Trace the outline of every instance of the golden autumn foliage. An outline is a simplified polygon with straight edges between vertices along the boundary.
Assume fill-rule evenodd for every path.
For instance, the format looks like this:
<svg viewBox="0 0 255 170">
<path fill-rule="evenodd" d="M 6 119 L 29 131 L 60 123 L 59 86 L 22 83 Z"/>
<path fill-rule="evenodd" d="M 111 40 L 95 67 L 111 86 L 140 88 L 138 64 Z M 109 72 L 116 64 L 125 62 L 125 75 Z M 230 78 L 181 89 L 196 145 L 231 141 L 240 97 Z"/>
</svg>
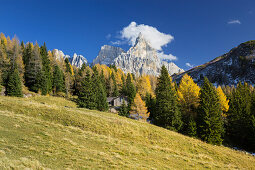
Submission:
<svg viewBox="0 0 255 170">
<path fill-rule="evenodd" d="M 69 61 L 70 71 L 71 69 L 71 75 L 74 76 L 74 72 L 73 67 Z"/>
<path fill-rule="evenodd" d="M 20 77 L 23 77 L 24 75 L 24 66 L 25 68 L 22 57 L 21 48 L 19 45 L 19 41 L 17 37 L 15 36 L 12 40 L 12 48 L 13 54 L 15 58 L 19 73 L 20 73 Z"/>
<path fill-rule="evenodd" d="M 148 75 L 150 80 L 151 87 L 153 92 L 155 92 L 155 91 L 157 84 L 157 77 L 153 75 Z"/>
<path fill-rule="evenodd" d="M 2 41 L 5 46 L 7 45 L 7 40 L 4 34 L 2 32 L 0 35 L 1 42 Z"/>
<path fill-rule="evenodd" d="M 189 75 L 185 74 L 182 78 L 179 86 L 177 91 L 178 99 L 180 103 L 184 108 L 182 109 L 186 109 L 187 112 L 190 112 L 192 107 L 197 107 L 199 104 L 199 93 L 200 89 L 199 87 L 193 80 Z"/>
<path fill-rule="evenodd" d="M 149 76 L 145 75 L 140 77 L 139 76 L 137 83 L 137 88 L 139 95 L 143 98 L 145 98 L 146 94 L 147 93 L 151 94 L 153 97 L 154 95 L 151 85 L 150 81 Z"/>
<path fill-rule="evenodd" d="M 219 99 L 219 103 L 220 101 L 221 108 L 223 112 L 223 117 L 226 117 L 226 114 L 225 114 L 229 109 L 229 103 L 228 105 L 229 101 L 223 91 L 221 87 L 220 86 L 217 88 L 217 92 Z"/>
<path fill-rule="evenodd" d="M 122 79 L 121 79 L 123 74 L 124 74 L 122 70 L 118 68 L 116 73 L 115 76 L 116 82 L 120 89 L 122 86 Z"/>
<path fill-rule="evenodd" d="M 134 118 L 136 117 L 139 121 L 140 117 L 141 119 L 146 121 L 149 116 L 150 113 L 148 113 L 147 108 L 145 105 L 144 101 L 142 100 L 140 95 L 138 94 L 140 93 L 137 93 L 134 99 L 134 101 L 132 105 L 131 104 L 130 116 Z"/>
</svg>

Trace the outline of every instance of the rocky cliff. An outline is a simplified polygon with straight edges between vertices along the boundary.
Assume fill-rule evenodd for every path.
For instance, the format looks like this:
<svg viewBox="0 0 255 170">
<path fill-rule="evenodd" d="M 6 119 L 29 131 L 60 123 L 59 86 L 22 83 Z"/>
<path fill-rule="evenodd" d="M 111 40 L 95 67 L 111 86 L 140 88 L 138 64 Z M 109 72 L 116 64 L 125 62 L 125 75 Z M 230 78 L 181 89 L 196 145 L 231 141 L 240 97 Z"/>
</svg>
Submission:
<svg viewBox="0 0 255 170">
<path fill-rule="evenodd" d="M 121 48 L 107 45 L 103 45 L 105 46 L 102 46 L 100 51 L 98 55 L 93 61 L 93 65 L 98 64 L 103 64 L 108 65 L 113 63 L 115 58 L 117 58 L 121 53 L 125 53 L 125 51 Z"/>
</svg>

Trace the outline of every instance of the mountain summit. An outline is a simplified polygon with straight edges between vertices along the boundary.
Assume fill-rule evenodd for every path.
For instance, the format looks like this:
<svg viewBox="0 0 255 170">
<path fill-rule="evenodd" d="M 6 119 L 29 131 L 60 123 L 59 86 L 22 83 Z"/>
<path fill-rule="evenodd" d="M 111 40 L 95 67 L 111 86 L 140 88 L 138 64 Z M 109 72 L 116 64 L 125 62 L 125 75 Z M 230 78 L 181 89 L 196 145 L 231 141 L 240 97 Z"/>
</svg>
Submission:
<svg viewBox="0 0 255 170">
<path fill-rule="evenodd" d="M 116 67 L 120 68 L 126 73 L 131 72 L 129 73 L 133 73 L 137 75 L 147 74 L 152 75 L 159 75 L 160 71 L 162 65 L 165 65 L 168 70 L 169 74 L 179 73 L 184 71 L 177 66 L 172 62 L 161 61 L 159 57 L 156 49 L 152 48 L 148 41 L 146 41 L 141 33 L 140 33 L 136 40 L 135 44 L 126 52 L 120 48 L 118 47 L 106 46 L 106 45 L 102 47 L 97 57 L 93 62 L 93 64 L 104 64 L 108 65 L 112 64 L 116 65 Z"/>
</svg>

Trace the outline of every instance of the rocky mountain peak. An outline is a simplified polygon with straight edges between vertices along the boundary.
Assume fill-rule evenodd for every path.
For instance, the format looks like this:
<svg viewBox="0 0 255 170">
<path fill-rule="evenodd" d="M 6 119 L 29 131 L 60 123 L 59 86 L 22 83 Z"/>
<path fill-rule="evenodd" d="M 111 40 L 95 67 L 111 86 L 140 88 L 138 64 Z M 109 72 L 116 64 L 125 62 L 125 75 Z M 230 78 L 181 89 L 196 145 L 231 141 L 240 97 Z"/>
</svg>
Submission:
<svg viewBox="0 0 255 170">
<path fill-rule="evenodd" d="M 134 46 L 138 46 L 136 45 L 142 43 L 148 44 L 148 43 L 144 38 L 143 33 L 142 35 L 141 31 L 136 39 Z"/>
<path fill-rule="evenodd" d="M 126 73 L 133 73 L 137 75 L 147 74 L 154 75 L 159 75 L 161 67 L 164 64 L 167 68 L 170 74 L 179 73 L 184 71 L 181 69 L 173 63 L 164 62 L 159 59 L 157 50 L 151 47 L 150 43 L 146 40 L 142 34 L 143 33 L 139 33 L 139 34 L 134 45 L 126 52 L 122 49 L 118 47 L 115 47 L 107 45 L 102 46 L 100 51 L 97 57 L 93 60 L 93 64 L 103 64 L 108 65 L 112 64 L 116 65 L 116 67 L 120 68 Z"/>
<path fill-rule="evenodd" d="M 75 67 L 81 68 L 82 64 L 84 63 L 88 63 L 87 59 L 83 56 L 81 55 L 77 55 L 75 52 L 74 55 L 72 57 L 68 55 L 65 55 L 63 52 L 63 51 L 56 49 L 54 49 L 53 51 L 52 49 L 53 55 L 57 60 L 61 60 L 67 58 L 68 58 L 70 63 L 72 64 L 70 65 L 77 66 Z"/>
<path fill-rule="evenodd" d="M 81 68 L 84 62 L 86 65 L 88 62 L 86 58 L 82 55 L 77 55 L 75 52 L 73 56 L 73 57 L 69 59 L 70 63 L 75 66 L 79 68 Z"/>
</svg>

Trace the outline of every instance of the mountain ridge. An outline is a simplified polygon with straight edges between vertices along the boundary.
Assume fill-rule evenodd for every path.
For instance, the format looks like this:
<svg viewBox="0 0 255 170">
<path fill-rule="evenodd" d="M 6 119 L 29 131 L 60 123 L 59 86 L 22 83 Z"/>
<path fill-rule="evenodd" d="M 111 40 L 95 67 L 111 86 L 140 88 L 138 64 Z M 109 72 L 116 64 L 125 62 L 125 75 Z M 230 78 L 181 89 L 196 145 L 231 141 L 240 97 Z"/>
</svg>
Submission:
<svg viewBox="0 0 255 170">
<path fill-rule="evenodd" d="M 204 64 L 195 67 L 185 72 L 173 76 L 173 79 L 179 82 L 181 78 L 184 74 L 188 74 L 199 84 L 201 84 L 205 76 L 213 83 L 216 85 L 237 85 L 238 81 L 244 82 L 244 81 L 254 85 L 255 81 L 254 79 L 255 75 L 255 40 L 251 40 L 241 44 L 236 47 L 231 49 L 229 52 L 222 55 Z"/>
</svg>

